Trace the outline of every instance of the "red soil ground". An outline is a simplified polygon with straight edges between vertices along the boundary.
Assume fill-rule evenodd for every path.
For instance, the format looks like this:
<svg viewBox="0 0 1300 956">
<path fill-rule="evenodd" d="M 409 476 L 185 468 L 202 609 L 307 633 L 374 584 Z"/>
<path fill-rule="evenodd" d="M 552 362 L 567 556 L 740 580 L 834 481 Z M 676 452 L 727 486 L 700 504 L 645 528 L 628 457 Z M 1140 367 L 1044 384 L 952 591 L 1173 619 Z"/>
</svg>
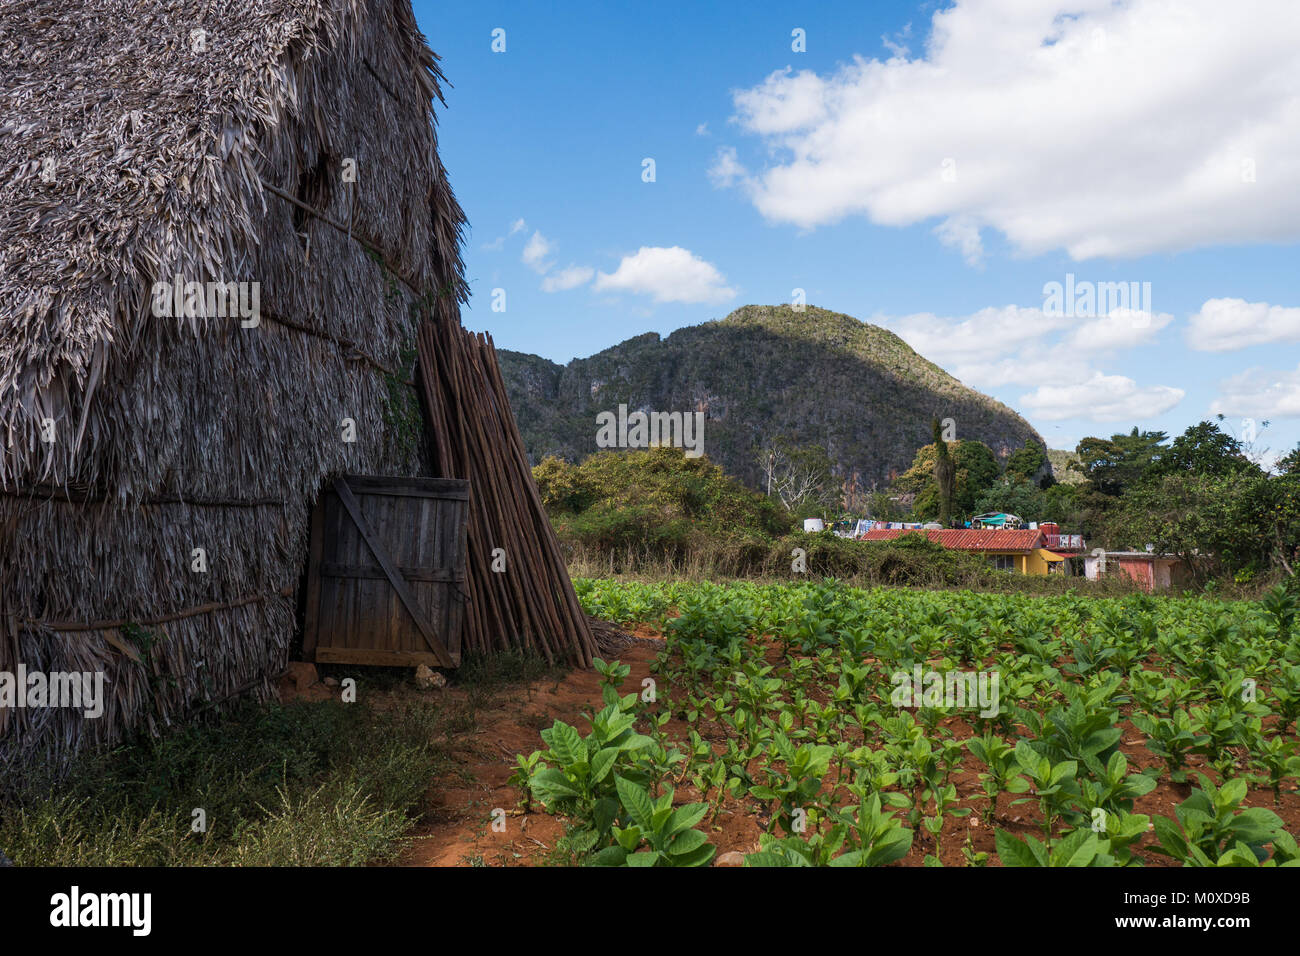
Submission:
<svg viewBox="0 0 1300 956">
<path fill-rule="evenodd" d="M 522 794 L 507 782 L 513 771 L 516 754 L 527 754 L 543 746 L 538 732 L 559 718 L 588 733 L 590 724 L 581 716 L 602 708 L 599 675 L 594 671 L 572 671 L 558 680 L 550 679 L 497 691 L 478 711 L 478 730 L 461 741 L 453 755 L 457 769 L 432 782 L 428 793 L 430 810 L 414 836 L 414 842 L 399 866 L 544 865 L 564 861 L 555 854 L 556 841 L 564 834 L 563 821 L 540 810 L 525 814 L 518 809 Z M 988 865 L 997 866 L 993 831 L 979 822 L 979 811 L 985 804 L 978 778 L 983 765 L 968 755 L 953 777 L 962 806 L 974 810 L 969 816 L 945 820 L 939 856 L 945 866 L 965 866 L 962 848 L 969 833 L 973 851 L 989 853 Z M 751 853 L 757 850 L 769 811 L 755 812 L 753 800 L 742 804 L 729 798 L 706 830 L 720 857 L 731 851 Z M 1005 831 L 1042 837 L 1040 817 L 1033 801 L 1012 806 L 1013 796 L 1004 794 L 999 800 L 995 824 Z M 659 649 L 654 633 L 639 627 L 635 633 L 644 640 L 620 653 L 617 658 L 632 668 L 623 689 L 639 687 Z M 1283 818 L 1290 833 L 1300 836 L 1300 794 L 1293 783 L 1276 805 L 1271 790 L 1251 788 L 1246 805 L 1271 808 Z M 1134 812 L 1174 817 L 1174 807 L 1188 797 L 1191 787 L 1164 781 L 1155 790 L 1136 801 Z M 1161 763 L 1145 749 L 1143 735 L 1125 720 L 1121 746 L 1133 772 Z M 932 836 L 918 827 L 910 854 L 896 865 L 918 866 L 935 850 Z M 1150 833 L 1135 854 L 1148 866 L 1176 865 L 1171 859 L 1149 851 L 1156 838 Z M 675 803 L 698 802 L 701 794 L 685 783 L 675 789 Z M 944 722 L 958 740 L 966 740 L 973 732 L 964 721 L 954 718 Z M 507 811 L 505 832 L 494 832 L 490 824 L 494 808 Z M 666 728 L 671 738 L 686 739 L 687 723 L 673 719 Z M 723 740 L 721 730 L 706 724 L 696 728 L 707 741 Z M 1188 760 L 1193 781 L 1197 770 L 1211 775 L 1203 758 L 1194 756 Z M 449 701 L 465 693 L 454 686 L 446 691 Z"/>
</svg>

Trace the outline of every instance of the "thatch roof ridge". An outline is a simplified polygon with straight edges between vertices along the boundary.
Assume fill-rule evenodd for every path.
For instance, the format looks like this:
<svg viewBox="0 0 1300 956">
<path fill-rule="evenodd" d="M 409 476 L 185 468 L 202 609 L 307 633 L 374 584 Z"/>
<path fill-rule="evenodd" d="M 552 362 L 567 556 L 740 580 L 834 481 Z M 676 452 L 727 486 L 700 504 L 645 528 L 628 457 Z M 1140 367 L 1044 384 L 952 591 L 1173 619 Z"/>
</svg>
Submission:
<svg viewBox="0 0 1300 956">
<path fill-rule="evenodd" d="M 0 21 L 0 301 L 0 488 L 42 479 L 65 484 L 76 472 L 77 441 L 41 442 L 41 422 L 55 418 L 62 436 L 77 437 L 111 350 L 131 348 L 150 317 L 148 292 L 153 280 L 178 274 L 188 281 L 238 281 L 258 241 L 257 224 L 272 199 L 258 178 L 275 132 L 300 105 L 300 83 L 311 80 L 304 64 L 341 41 L 352 44 L 365 17 L 395 18 L 410 47 L 401 69 L 413 68 L 427 112 L 441 76 L 408 5 L 347 0 L 13 0 Z M 458 279 L 459 222 L 434 221 L 451 235 L 439 237 Z M 422 286 L 437 286 L 439 264 L 422 261 L 408 266 Z M 201 51 L 192 44 L 194 30 L 204 31 Z M 440 189 L 447 188 L 434 154 Z"/>
</svg>

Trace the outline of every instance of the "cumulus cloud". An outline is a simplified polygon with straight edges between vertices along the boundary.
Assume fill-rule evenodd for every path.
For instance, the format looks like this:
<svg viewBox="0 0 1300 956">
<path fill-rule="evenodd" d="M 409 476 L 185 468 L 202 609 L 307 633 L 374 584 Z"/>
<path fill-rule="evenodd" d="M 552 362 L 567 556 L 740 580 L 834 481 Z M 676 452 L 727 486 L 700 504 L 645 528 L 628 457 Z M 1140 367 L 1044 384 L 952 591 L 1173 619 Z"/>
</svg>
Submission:
<svg viewBox="0 0 1300 956">
<path fill-rule="evenodd" d="M 627 292 L 651 296 L 655 302 L 701 303 L 720 303 L 735 297 L 736 290 L 726 286 L 724 277 L 715 266 L 681 247 L 641 247 L 635 254 L 623 257 L 614 273 L 601 272 L 597 275 L 594 288 L 598 291 Z"/>
<path fill-rule="evenodd" d="M 1220 298 L 1207 300 L 1198 312 L 1191 316 L 1187 332 L 1188 345 L 1197 350 L 1218 352 L 1234 350 L 1254 345 L 1281 342 L 1300 342 L 1300 308 L 1272 305 L 1263 302 L 1249 303 L 1239 298 Z"/>
<path fill-rule="evenodd" d="M 522 256 L 523 263 L 540 274 L 544 274 L 552 267 L 553 262 L 546 258 L 555 250 L 553 244 L 538 231 L 534 231 L 524 248 Z"/>
<path fill-rule="evenodd" d="M 1159 332 L 1173 321 L 1173 315 L 1122 309 L 1094 318 L 1078 318 L 1037 308 L 1010 306 L 986 308 L 963 317 L 943 317 L 927 312 L 894 318 L 877 316 L 873 319 L 897 334 L 921 355 L 941 366 L 963 382 L 975 388 L 993 388 L 1011 385 L 1084 384 L 1095 375 L 1090 362 L 1156 341 Z"/>
<path fill-rule="evenodd" d="M 1220 396 L 1211 404 L 1212 414 L 1239 415 L 1263 419 L 1296 417 L 1300 416 L 1300 366 L 1293 371 L 1272 371 L 1258 368 L 1245 371 L 1221 383 Z"/>
<path fill-rule="evenodd" d="M 588 283 L 594 277 L 594 271 L 591 267 L 572 265 L 545 277 L 542 282 L 541 289 L 546 292 L 566 291 Z"/>
<path fill-rule="evenodd" d="M 938 218 L 940 238 L 978 262 L 980 229 L 996 229 L 1019 252 L 1035 254 L 1063 248 L 1074 258 L 1137 256 L 1219 243 L 1292 240 L 1300 236 L 1300 71 L 1294 68 L 1300 25 L 1291 0 L 1134 0 L 1121 4 L 1105 0 L 960 0 L 934 14 L 924 55 L 909 59 L 900 46 L 889 60 L 859 58 L 826 75 L 786 68 L 734 94 L 735 120 L 776 159 L 757 172 L 747 194 L 766 218 L 810 228 L 860 214 L 878 224 L 902 226 Z"/>
<path fill-rule="evenodd" d="M 1154 343 L 1173 319 L 1171 314 L 1118 309 L 1100 317 L 1076 317 L 1041 308 L 1010 305 L 982 309 L 966 316 L 944 317 L 927 312 L 898 317 L 874 316 L 872 320 L 890 329 L 920 354 L 971 387 L 985 390 L 1018 386 L 1034 389 L 1012 404 L 1041 420 L 1086 419 L 1098 422 L 1131 421 L 1158 415 L 1176 405 L 1184 396 L 1184 390 L 1164 385 L 1141 385 L 1126 376 L 1104 374 L 1096 366 L 1129 349 Z"/>
<path fill-rule="evenodd" d="M 877 316 L 872 320 L 886 326 L 924 357 L 949 370 L 969 366 L 976 369 L 990 365 L 1006 352 L 1007 343 L 1017 343 L 1022 349 L 1042 347 L 1042 341 L 1052 333 L 1069 327 L 1074 320 L 1064 316 L 1046 316 L 1039 308 L 1026 308 L 1010 305 L 1002 307 L 989 307 L 967 316 L 954 318 L 938 316 L 932 313 L 918 313 L 895 318 Z"/>
<path fill-rule="evenodd" d="M 1184 390 L 1167 386 L 1139 386 L 1132 378 L 1095 372 L 1086 382 L 1064 385 L 1046 384 L 1020 398 L 1020 405 L 1032 415 L 1048 420 L 1083 418 L 1098 423 L 1146 419 L 1162 414 L 1177 405 L 1185 395 Z"/>
<path fill-rule="evenodd" d="M 1157 333 L 1173 321 L 1173 315 L 1166 313 L 1153 313 L 1142 310 L 1126 309 L 1117 309 L 1104 316 L 1081 322 L 1071 331 L 1064 344 L 1066 348 L 1072 351 L 1090 354 L 1126 349 L 1148 344 L 1156 338 Z"/>
</svg>

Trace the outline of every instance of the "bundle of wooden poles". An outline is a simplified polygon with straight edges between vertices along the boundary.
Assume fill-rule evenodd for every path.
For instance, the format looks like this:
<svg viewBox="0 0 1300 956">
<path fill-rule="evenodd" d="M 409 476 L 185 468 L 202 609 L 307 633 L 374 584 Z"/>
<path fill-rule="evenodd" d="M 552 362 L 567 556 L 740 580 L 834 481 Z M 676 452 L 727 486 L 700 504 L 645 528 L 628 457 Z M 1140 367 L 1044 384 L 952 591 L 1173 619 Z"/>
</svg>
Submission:
<svg viewBox="0 0 1300 956">
<path fill-rule="evenodd" d="M 441 316 L 422 323 L 418 336 L 419 378 L 439 477 L 469 479 L 471 496 L 468 522 L 467 597 L 462 639 L 463 652 L 488 652 L 515 647 L 532 649 L 553 662 L 564 660 L 590 668 L 597 644 L 575 594 L 557 538 L 544 509 L 509 403 L 492 341 L 486 334 L 474 334 Z M 504 571 L 493 571 L 495 553 L 497 568 L 504 557 Z"/>
</svg>

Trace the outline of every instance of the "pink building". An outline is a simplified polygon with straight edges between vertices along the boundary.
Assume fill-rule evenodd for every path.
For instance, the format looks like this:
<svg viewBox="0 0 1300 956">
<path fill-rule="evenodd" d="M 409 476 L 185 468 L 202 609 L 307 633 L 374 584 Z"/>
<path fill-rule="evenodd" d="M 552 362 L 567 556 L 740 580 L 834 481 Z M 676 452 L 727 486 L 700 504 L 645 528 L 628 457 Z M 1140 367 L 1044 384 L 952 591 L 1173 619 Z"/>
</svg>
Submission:
<svg viewBox="0 0 1300 956">
<path fill-rule="evenodd" d="M 1176 555 L 1160 554 L 1142 551 L 1110 551 L 1104 553 L 1104 565 L 1101 555 L 1085 555 L 1085 576 L 1090 580 L 1095 580 L 1102 576 L 1126 575 L 1139 583 L 1148 591 L 1167 589 L 1174 585 L 1184 584 L 1190 577 L 1186 562 Z"/>
</svg>

